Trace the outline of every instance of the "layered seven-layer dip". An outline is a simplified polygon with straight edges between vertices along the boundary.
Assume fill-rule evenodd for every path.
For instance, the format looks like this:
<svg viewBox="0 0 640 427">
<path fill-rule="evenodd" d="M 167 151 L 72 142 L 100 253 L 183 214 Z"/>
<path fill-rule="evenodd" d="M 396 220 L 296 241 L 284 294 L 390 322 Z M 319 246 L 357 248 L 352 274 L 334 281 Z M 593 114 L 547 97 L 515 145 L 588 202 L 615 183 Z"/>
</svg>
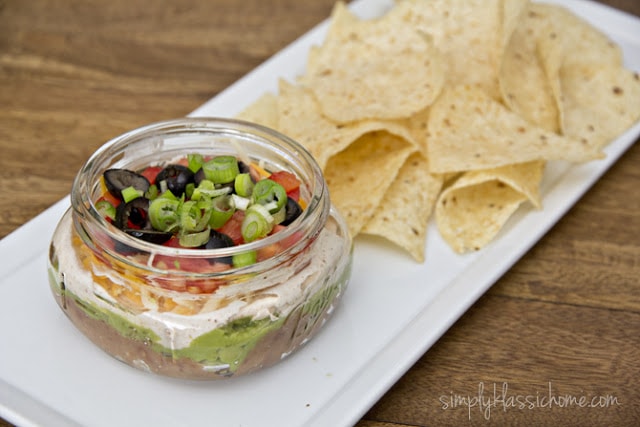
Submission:
<svg viewBox="0 0 640 427">
<path fill-rule="evenodd" d="M 164 165 L 154 165 L 136 171 L 109 169 L 101 176 L 100 195 L 93 203 L 104 219 L 137 240 L 141 239 L 162 249 L 156 252 L 139 251 L 88 230 L 68 212 L 60 223 L 52 241 L 49 266 L 51 285 L 58 302 L 70 319 L 97 345 L 120 360 L 141 369 L 175 377 L 199 379 L 216 378 L 249 372 L 278 362 L 313 336 L 329 314 L 348 281 L 350 265 L 350 244 L 341 220 L 332 214 L 320 232 L 304 241 L 295 233 L 254 250 L 236 251 L 232 255 L 208 257 L 211 249 L 238 248 L 280 233 L 296 221 L 308 203 L 300 195 L 298 177 L 287 171 L 268 171 L 256 164 L 247 165 L 231 156 L 208 158 L 195 155 Z M 296 256 L 286 256 L 287 251 L 296 247 Z M 224 162 L 232 164 L 228 172 Z M 268 269 L 258 267 L 270 263 Z"/>
</svg>

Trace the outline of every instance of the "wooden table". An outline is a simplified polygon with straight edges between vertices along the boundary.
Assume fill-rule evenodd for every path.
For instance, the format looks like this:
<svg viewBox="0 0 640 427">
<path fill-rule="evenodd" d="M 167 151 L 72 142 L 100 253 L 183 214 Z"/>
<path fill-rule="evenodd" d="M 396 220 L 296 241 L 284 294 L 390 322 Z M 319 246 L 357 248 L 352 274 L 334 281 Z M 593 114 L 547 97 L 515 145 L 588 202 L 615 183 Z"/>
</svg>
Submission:
<svg viewBox="0 0 640 427">
<path fill-rule="evenodd" d="M 446 425 L 638 425 L 640 417 L 640 147 L 637 143 L 616 163 L 564 218 L 473 306 L 365 415 L 358 427 Z M 82 1 L 0 0 L 0 237 L 4 237 L 68 193 L 76 170 L 97 147 L 115 135 L 147 123 L 186 115 L 328 16 L 335 0 L 295 1 L 174 0 L 161 2 L 137 0 Z M 556 396 L 555 406 L 517 409 L 501 402 L 488 413 L 476 407 L 468 411 L 458 396 L 478 396 L 482 387 L 484 398 L 493 398 L 494 389 L 513 398 Z M 596 397 L 599 408 L 561 407 L 557 396 Z M 640 3 L 636 0 L 609 0 L 601 2 L 640 16 Z"/>
</svg>

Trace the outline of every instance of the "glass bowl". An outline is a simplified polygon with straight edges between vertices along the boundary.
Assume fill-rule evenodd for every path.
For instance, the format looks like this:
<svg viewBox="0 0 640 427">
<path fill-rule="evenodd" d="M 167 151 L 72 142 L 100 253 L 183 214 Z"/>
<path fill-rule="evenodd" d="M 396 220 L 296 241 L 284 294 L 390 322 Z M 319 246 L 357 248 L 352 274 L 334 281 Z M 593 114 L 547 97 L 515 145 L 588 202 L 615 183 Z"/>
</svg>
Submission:
<svg viewBox="0 0 640 427">
<path fill-rule="evenodd" d="M 74 325 L 96 345 L 117 359 L 136 368 L 166 376 L 190 379 L 218 379 L 245 374 L 277 363 L 309 341 L 322 327 L 331 314 L 348 284 L 351 272 L 352 244 L 345 222 L 331 205 L 327 187 L 318 165 L 305 149 L 287 137 L 265 127 L 237 120 L 209 118 L 186 118 L 148 125 L 116 137 L 97 150 L 82 167 L 73 183 L 70 208 L 61 219 L 51 240 L 48 267 L 51 289 L 58 304 Z M 96 205 L 104 191 L 103 172 L 118 167 L 140 172 L 147 166 L 164 166 L 195 153 L 207 158 L 229 155 L 267 171 L 289 171 L 299 179 L 302 214 L 290 224 L 263 238 L 229 247 L 210 249 L 175 247 L 141 240 L 118 228 L 104 216 Z M 256 262 L 219 269 L 221 263 L 234 257 L 245 257 L 253 253 Z"/>
</svg>

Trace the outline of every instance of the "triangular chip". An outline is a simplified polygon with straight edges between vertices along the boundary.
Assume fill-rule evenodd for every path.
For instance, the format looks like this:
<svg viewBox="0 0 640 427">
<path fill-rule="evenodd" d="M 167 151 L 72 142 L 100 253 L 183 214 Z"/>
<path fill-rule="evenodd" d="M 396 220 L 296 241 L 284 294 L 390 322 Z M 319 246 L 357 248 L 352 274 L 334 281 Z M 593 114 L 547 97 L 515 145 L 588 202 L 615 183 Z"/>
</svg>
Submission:
<svg viewBox="0 0 640 427">
<path fill-rule="evenodd" d="M 468 84 L 480 86 L 496 99 L 499 97 L 498 78 L 500 63 L 507 35 L 503 33 L 502 21 L 506 13 L 515 13 L 508 7 L 503 8 L 502 0 L 407 0 L 398 2 L 389 13 L 389 21 L 395 21 L 394 28 L 412 28 L 430 35 L 437 50 L 442 53 L 446 67 L 446 81 L 448 85 Z M 512 23 L 506 24 L 512 27 Z"/>
<path fill-rule="evenodd" d="M 379 236 L 386 239 L 407 251 L 416 261 L 421 262 L 425 261 L 425 243 L 429 218 L 438 195 L 442 187 L 443 177 L 429 172 L 427 159 L 421 154 L 416 152 L 407 159 L 376 210 L 373 216 L 362 229 L 362 233 Z"/>
<path fill-rule="evenodd" d="M 303 80 L 313 92 L 318 100 L 322 112 L 334 122 L 345 123 L 369 119 L 396 119 L 405 117 L 428 106 L 438 95 L 445 78 L 444 64 L 429 37 L 406 26 L 399 26 L 383 17 L 375 20 L 357 20 L 343 3 L 339 2 L 335 6 L 329 31 L 324 43 L 314 52 L 307 65 L 307 72 Z"/>
<path fill-rule="evenodd" d="M 576 64 L 587 64 L 587 63 L 622 67 L 622 52 L 620 48 L 594 26 L 583 20 L 562 6 L 531 3 L 530 11 L 540 17 L 536 21 L 539 26 L 535 34 L 538 54 L 558 109 L 560 129 L 564 129 L 564 109 L 562 105 L 563 90 L 560 73 L 563 68 L 570 67 Z"/>
<path fill-rule="evenodd" d="M 560 76 L 562 90 L 563 130 L 564 134 L 588 145 L 599 148 L 604 146 L 618 136 L 640 118 L 640 78 L 638 74 L 622 68 L 597 64 L 575 64 L 562 68 Z"/>
<path fill-rule="evenodd" d="M 373 215 L 401 167 L 410 154 L 416 151 L 415 146 L 394 135 L 382 131 L 367 133 L 361 137 L 346 149 L 330 159 L 324 172 L 329 189 L 332 202 L 345 218 L 352 236 L 356 236 Z"/>
<path fill-rule="evenodd" d="M 277 100 L 276 95 L 270 92 L 266 92 L 237 115 L 236 118 L 259 124 L 273 129 L 277 129 L 278 125 Z"/>
<path fill-rule="evenodd" d="M 501 49 L 504 55 L 504 50 L 509 43 L 512 36 L 516 29 L 522 26 L 522 22 L 529 5 L 529 0 L 502 0 L 498 3 L 501 10 L 501 17 L 500 21 L 501 25 L 501 40 L 502 44 Z"/>
<path fill-rule="evenodd" d="M 538 38 L 545 25 L 544 16 L 532 10 L 533 5 L 530 5 L 522 16 L 506 47 L 500 72 L 500 89 L 504 103 L 513 111 L 531 123 L 549 131 L 560 132 L 559 116 L 557 102 L 538 54 L 537 45 Z"/>
<path fill-rule="evenodd" d="M 281 80 L 277 102 L 278 120 L 278 130 L 303 145 L 314 157 L 322 169 L 326 168 L 327 163 L 332 156 L 345 149 L 361 136 L 369 132 L 384 130 L 399 136 L 403 139 L 415 145 L 412 136 L 404 124 L 390 121 L 363 121 L 345 125 L 337 124 L 322 115 L 315 98 L 304 86 L 291 84 Z"/>
<path fill-rule="evenodd" d="M 623 60 L 621 48 L 595 27 L 562 6 L 543 3 L 531 3 L 529 7 L 529 13 L 536 16 L 535 20 L 538 24 L 538 28 L 532 36 L 536 38 L 545 64 L 551 66 L 547 69 L 553 74 L 553 70 L 557 71 L 562 63 L 569 64 L 575 61 L 582 63 L 591 62 L 622 66 Z"/>
<path fill-rule="evenodd" d="M 366 21 L 353 14 L 341 0 L 335 4 L 324 42 L 309 49 L 305 74 L 295 78 L 295 85 L 282 80 L 277 95 L 265 94 L 236 117 L 274 128 L 307 147 L 320 166 L 329 186 L 332 203 L 345 217 L 352 235 L 363 233 L 379 236 L 405 249 L 416 260 L 423 261 L 430 213 L 436 217 L 436 224 L 444 240 L 458 253 L 479 249 L 495 238 L 520 205 L 528 201 L 534 208 L 541 205 L 538 189 L 546 161 L 584 162 L 604 157 L 603 146 L 640 119 L 640 76 L 623 68 L 622 50 L 592 24 L 561 6 L 525 0 L 395 0 L 384 16 Z"/>
<path fill-rule="evenodd" d="M 410 133 L 420 149 L 426 155 L 427 152 L 428 132 L 429 107 L 414 114 L 405 120 L 404 122 Z"/>
<path fill-rule="evenodd" d="M 584 162 L 602 157 L 601 153 L 593 148 L 532 125 L 478 88 L 469 86 L 458 86 L 444 91 L 435 103 L 430 107 L 428 129 L 429 133 L 428 146 L 428 157 L 432 172 L 439 173 L 494 168 L 509 164 L 526 162 L 536 160 L 565 160 L 575 162 Z"/>
<path fill-rule="evenodd" d="M 523 164 L 511 165 L 494 169 L 468 172 L 463 175 L 449 187 L 444 190 L 438 199 L 435 210 L 436 221 L 439 232 L 448 244 L 458 253 L 479 250 L 492 241 L 507 221 L 522 203 L 528 200 L 536 206 L 540 207 L 540 198 L 538 190 L 544 166 L 544 162 L 531 162 Z"/>
</svg>

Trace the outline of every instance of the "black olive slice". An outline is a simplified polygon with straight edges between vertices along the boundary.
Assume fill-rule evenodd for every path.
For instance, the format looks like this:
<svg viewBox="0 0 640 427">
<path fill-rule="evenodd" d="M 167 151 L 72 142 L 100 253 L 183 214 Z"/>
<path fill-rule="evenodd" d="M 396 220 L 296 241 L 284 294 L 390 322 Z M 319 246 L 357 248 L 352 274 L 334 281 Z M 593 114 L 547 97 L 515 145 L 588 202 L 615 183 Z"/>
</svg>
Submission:
<svg viewBox="0 0 640 427">
<path fill-rule="evenodd" d="M 194 183 L 194 173 L 186 166 L 176 164 L 166 165 L 166 167 L 160 171 L 156 177 L 156 183 L 160 188 L 162 185 L 162 181 L 165 181 L 168 189 L 177 197 L 179 197 L 185 192 L 187 184 Z"/>
<path fill-rule="evenodd" d="M 139 197 L 127 203 L 120 203 L 116 209 L 115 226 L 122 230 L 133 229 L 151 230 L 152 228 L 149 217 L 149 200 L 143 197 Z"/>
<path fill-rule="evenodd" d="M 209 239 L 207 243 L 202 247 L 205 249 L 218 249 L 223 248 L 230 247 L 234 246 L 234 243 L 230 236 L 221 232 L 215 230 L 211 230 Z M 231 255 L 227 257 L 213 259 L 210 261 L 215 261 L 220 262 L 231 265 L 233 263 Z"/>
<path fill-rule="evenodd" d="M 238 160 L 239 173 L 250 173 L 250 168 L 245 162 Z"/>
<path fill-rule="evenodd" d="M 203 169 L 201 167 L 194 175 L 194 182 L 196 186 L 198 186 L 202 180 L 206 179 L 206 177 Z"/>
<path fill-rule="evenodd" d="M 125 229 L 124 231 L 131 236 L 148 242 L 161 245 L 169 240 L 173 235 L 173 233 L 154 230 L 132 229 Z"/>
<path fill-rule="evenodd" d="M 116 239 L 115 243 L 114 248 L 116 252 L 122 255 L 134 255 L 141 252 L 139 250 L 122 242 Z"/>
<path fill-rule="evenodd" d="M 295 200 L 288 196 L 287 201 L 285 207 L 286 211 L 285 212 L 285 219 L 281 223 L 281 225 L 287 226 L 297 219 L 301 215 L 303 211 L 301 207 Z"/>
<path fill-rule="evenodd" d="M 135 172 L 125 169 L 107 169 L 103 175 L 106 187 L 110 194 L 119 199 L 123 200 L 122 192 L 125 188 L 132 187 L 144 193 L 146 193 L 150 186 L 149 180 L 143 176 Z"/>
</svg>

